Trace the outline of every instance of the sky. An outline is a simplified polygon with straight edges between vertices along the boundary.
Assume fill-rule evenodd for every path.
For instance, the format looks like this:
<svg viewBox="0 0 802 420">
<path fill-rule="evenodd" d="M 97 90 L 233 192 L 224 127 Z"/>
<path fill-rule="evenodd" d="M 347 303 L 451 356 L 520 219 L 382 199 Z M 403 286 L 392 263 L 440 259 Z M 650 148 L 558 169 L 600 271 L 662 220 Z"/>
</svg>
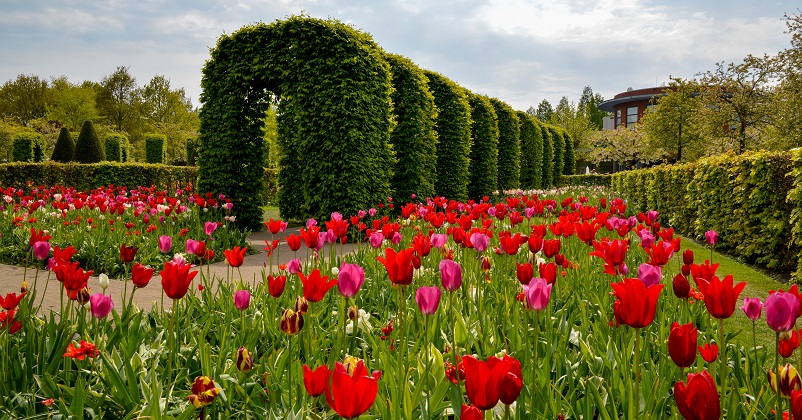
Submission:
<svg viewBox="0 0 802 420">
<path fill-rule="evenodd" d="M 65 76 L 72 82 L 97 81 L 114 72 L 117 66 L 126 66 L 142 87 L 158 74 L 170 79 L 172 88 L 183 87 L 195 106 L 200 106 L 202 68 L 218 38 L 249 24 L 274 21 L 302 13 L 312 17 L 338 19 L 370 35 L 385 51 L 406 56 L 420 67 L 439 72 L 474 92 L 498 98 L 522 111 L 547 99 L 554 107 L 563 96 L 576 103 L 586 85 L 608 100 L 630 87 L 637 89 L 667 84 L 670 76 L 688 78 L 715 68 L 717 62 L 738 62 L 748 55 L 775 54 L 791 45 L 782 15 L 801 13 L 797 2 L 768 0 L 435 0 L 135 0 L 1 0 L 0 5 L 0 84 L 16 78 L 20 74 L 32 74 L 47 78 Z"/>
</svg>

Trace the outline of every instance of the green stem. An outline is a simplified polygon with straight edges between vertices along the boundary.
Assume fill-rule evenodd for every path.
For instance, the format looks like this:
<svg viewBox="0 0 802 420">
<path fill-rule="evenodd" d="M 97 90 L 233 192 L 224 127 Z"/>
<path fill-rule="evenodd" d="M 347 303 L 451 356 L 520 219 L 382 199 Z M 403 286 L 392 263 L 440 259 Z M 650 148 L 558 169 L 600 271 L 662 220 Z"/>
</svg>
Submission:
<svg viewBox="0 0 802 420">
<path fill-rule="evenodd" d="M 456 327 L 454 319 L 453 296 L 454 292 L 449 292 L 449 324 L 452 329 L 452 353 L 454 360 L 455 375 L 457 384 L 455 386 L 459 388 L 460 379 L 459 372 L 457 352 L 458 352 L 458 348 L 456 340 Z M 461 401 L 457 401 L 457 406 L 461 406 Z M 461 392 L 460 395 L 460 400 L 461 398 Z"/>
<path fill-rule="evenodd" d="M 173 302 L 171 310 L 171 317 L 169 333 L 168 337 L 169 341 L 167 372 L 167 378 L 172 378 L 172 360 L 174 355 L 175 349 L 174 350 L 175 343 L 174 332 L 175 318 L 175 314 L 177 307 L 177 300 L 173 298 Z"/>
<path fill-rule="evenodd" d="M 722 402 L 725 396 L 727 378 L 727 368 L 726 347 L 724 329 L 724 320 L 722 317 L 719 321 L 719 337 L 720 357 L 719 361 L 720 367 L 720 380 L 721 386 L 720 395 Z"/>
<path fill-rule="evenodd" d="M 782 408 L 782 403 L 780 393 L 780 368 L 778 360 L 779 350 L 779 332 L 776 332 L 776 341 L 775 339 L 776 346 L 774 366 L 776 367 L 776 375 L 775 380 L 776 402 L 775 419 L 778 420 L 781 418 Z M 723 392 L 722 397 L 723 399 Z"/>
<path fill-rule="evenodd" d="M 534 335 L 533 350 L 533 359 L 532 380 L 531 384 L 532 390 L 530 395 L 531 399 L 530 415 L 534 417 L 535 409 L 535 390 L 537 375 L 537 371 L 539 366 L 538 353 L 538 348 L 540 328 L 539 321 L 539 311 L 534 311 L 535 325 Z"/>
<path fill-rule="evenodd" d="M 428 332 L 429 334 L 429 317 L 424 314 L 424 345 L 426 345 L 426 354 L 425 367 L 424 384 L 426 388 L 426 404 L 425 408 L 426 416 L 423 418 L 431 418 L 430 405 L 431 388 L 429 386 L 429 374 L 431 366 L 431 345 L 430 347 Z"/>
<path fill-rule="evenodd" d="M 640 369 L 640 330 L 636 328 L 635 333 L 635 393 L 635 406 L 637 411 L 639 411 L 640 403 L 640 396 L 641 392 L 640 385 L 641 378 Z"/>
</svg>

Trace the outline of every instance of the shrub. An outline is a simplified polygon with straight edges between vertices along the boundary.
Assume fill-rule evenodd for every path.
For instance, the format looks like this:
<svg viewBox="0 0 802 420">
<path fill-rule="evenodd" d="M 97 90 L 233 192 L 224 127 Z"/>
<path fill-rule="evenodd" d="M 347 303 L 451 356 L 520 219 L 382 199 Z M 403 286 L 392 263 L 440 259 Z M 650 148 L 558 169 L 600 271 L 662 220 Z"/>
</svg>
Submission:
<svg viewBox="0 0 802 420">
<path fill-rule="evenodd" d="M 13 144 L 12 149 L 12 161 L 23 162 L 34 162 L 34 151 L 35 145 L 39 140 L 40 135 L 33 132 L 24 132 L 15 134 L 12 139 Z"/>
<path fill-rule="evenodd" d="M 541 186 L 545 189 L 550 188 L 554 185 L 553 180 L 553 145 L 551 132 L 548 129 L 543 123 L 538 122 L 541 131 L 541 135 L 543 142 L 542 169 Z"/>
<path fill-rule="evenodd" d="M 116 133 L 109 133 L 104 137 L 105 149 L 106 160 L 114 162 L 122 162 L 123 150 L 125 143 L 127 143 L 127 139 L 124 135 Z"/>
<path fill-rule="evenodd" d="M 196 158 L 197 160 L 197 139 L 189 138 L 186 143 L 187 165 L 190 166 L 197 166 Z"/>
<path fill-rule="evenodd" d="M 434 196 L 435 190 L 437 155 L 437 141 L 434 126 L 436 112 L 433 96 L 428 89 L 426 77 L 421 69 L 409 60 L 401 56 L 389 54 L 385 56 L 390 65 L 394 89 L 391 95 L 396 124 L 390 136 L 390 142 L 393 147 L 397 160 L 391 184 L 394 196 L 404 202 L 410 201 L 413 194 L 421 199 Z"/>
<path fill-rule="evenodd" d="M 85 121 L 76 142 L 75 148 L 74 161 L 81 163 L 96 163 L 105 160 L 104 152 L 102 148 L 96 131 L 92 122 L 90 121 Z"/>
<path fill-rule="evenodd" d="M 552 144 L 552 181 L 553 185 L 559 185 L 563 170 L 564 162 L 564 154 L 565 146 L 561 132 L 562 130 L 557 127 L 549 125 L 547 128 L 551 134 Z"/>
<path fill-rule="evenodd" d="M 564 151 L 563 158 L 564 162 L 563 169 L 563 175 L 574 175 L 576 171 L 576 165 L 573 144 L 573 142 L 569 134 L 565 131 L 563 131 Z"/>
<path fill-rule="evenodd" d="M 33 142 L 33 156 L 34 162 L 44 162 L 45 160 L 46 145 L 44 137 L 40 133 L 37 138 Z"/>
<path fill-rule="evenodd" d="M 472 143 L 470 157 L 468 192 L 468 198 L 478 200 L 485 196 L 489 196 L 497 189 L 498 169 L 498 128 L 494 109 L 488 97 L 481 95 L 471 94 L 470 99 L 472 126 L 471 124 Z"/>
<path fill-rule="evenodd" d="M 490 101 L 496 113 L 499 137 L 498 144 L 498 179 L 497 188 L 501 191 L 516 189 L 520 188 L 520 168 L 521 164 L 520 129 L 518 118 L 515 111 L 507 104 L 496 98 L 491 98 Z"/>
<path fill-rule="evenodd" d="M 566 175 L 562 177 L 560 186 L 584 186 L 588 187 L 595 186 L 603 186 L 610 187 L 612 178 L 610 174 L 581 174 L 579 175 Z"/>
<path fill-rule="evenodd" d="M 58 137 L 51 157 L 51 161 L 56 162 L 68 162 L 72 161 L 75 151 L 75 143 L 70 132 L 66 127 L 62 127 Z"/>
<path fill-rule="evenodd" d="M 521 165 L 520 174 L 520 187 L 527 190 L 540 188 L 542 185 L 542 166 L 543 144 L 541 132 L 534 118 L 522 111 L 518 111 L 517 114 L 520 126 Z"/>
<path fill-rule="evenodd" d="M 160 164 L 164 162 L 165 150 L 165 144 L 167 139 L 165 135 L 157 134 L 145 134 L 145 155 L 147 163 Z"/>
<path fill-rule="evenodd" d="M 30 183 L 34 185 L 68 185 L 80 190 L 87 190 L 111 184 L 129 186 L 155 186 L 160 189 L 186 188 L 189 184 L 195 184 L 197 177 L 197 168 L 133 163 L 103 162 L 92 164 L 61 163 L 52 161 L 43 163 L 26 163 L 18 162 L 6 164 L 0 164 L 0 185 L 21 187 Z"/>
<path fill-rule="evenodd" d="M 471 149 L 471 109 L 466 91 L 451 80 L 437 73 L 425 71 L 428 82 L 428 86 L 433 95 L 438 112 L 435 126 L 438 138 L 437 151 L 437 178 L 435 182 L 435 191 L 436 195 L 462 201 L 467 200 L 469 156 Z"/>
</svg>

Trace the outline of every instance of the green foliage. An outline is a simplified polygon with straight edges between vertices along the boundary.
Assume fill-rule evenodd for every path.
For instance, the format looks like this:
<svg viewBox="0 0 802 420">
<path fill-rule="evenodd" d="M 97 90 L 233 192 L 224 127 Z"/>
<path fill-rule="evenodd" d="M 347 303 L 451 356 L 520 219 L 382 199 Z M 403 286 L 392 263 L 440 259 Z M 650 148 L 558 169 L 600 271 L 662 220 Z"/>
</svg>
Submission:
<svg viewBox="0 0 802 420">
<path fill-rule="evenodd" d="M 543 144 L 542 166 L 541 187 L 545 189 L 552 187 L 554 185 L 553 178 L 553 146 L 552 135 L 550 131 L 543 123 L 538 123 L 539 129 L 540 127 Z"/>
<path fill-rule="evenodd" d="M 68 162 L 72 161 L 75 151 L 75 143 L 69 130 L 67 127 L 62 127 L 60 131 L 58 139 L 57 139 L 53 153 L 51 157 L 51 161 L 56 162 Z"/>
<path fill-rule="evenodd" d="M 284 218 L 326 217 L 335 210 L 349 215 L 384 200 L 389 194 L 394 160 L 389 140 L 391 124 L 391 76 L 384 54 L 369 36 L 337 21 L 297 16 L 270 24 L 258 24 L 244 27 L 232 34 L 221 36 L 203 70 L 201 124 L 199 155 L 199 190 L 228 194 L 239 210 L 237 224 L 250 229 L 260 228 L 262 214 L 258 197 L 263 181 L 264 120 L 271 98 L 266 92 L 280 96 L 278 143 L 282 151 L 279 179 L 279 208 Z"/>
<path fill-rule="evenodd" d="M 45 152 L 46 146 L 44 137 L 40 133 L 33 143 L 33 162 L 44 162 L 45 158 Z"/>
<path fill-rule="evenodd" d="M 85 121 L 78 137 L 75 147 L 74 161 L 81 163 L 96 163 L 105 160 L 104 152 L 93 124 L 91 121 Z"/>
<path fill-rule="evenodd" d="M 470 155 L 468 198 L 477 200 L 490 195 L 497 190 L 498 168 L 498 148 L 499 134 L 495 111 L 488 96 L 472 94 L 470 99 L 472 126 L 471 124 L 472 144 Z"/>
<path fill-rule="evenodd" d="M 491 98 L 490 101 L 496 114 L 499 135 L 498 146 L 498 190 L 502 191 L 516 189 L 520 187 L 521 156 L 520 135 L 520 125 L 515 111 L 507 104 L 496 98 Z"/>
<path fill-rule="evenodd" d="M 68 185 L 80 190 L 87 190 L 111 184 L 115 185 L 136 186 L 155 186 L 160 189 L 186 188 L 187 185 L 195 183 L 197 178 L 197 168 L 135 163 L 101 162 L 93 164 L 61 163 L 51 161 L 43 163 L 18 163 L 0 164 L 0 186 L 23 186 L 29 183 L 33 185 Z"/>
<path fill-rule="evenodd" d="M 145 137 L 146 154 L 145 155 L 147 163 L 159 164 L 164 162 L 166 136 L 161 134 L 146 134 Z"/>
<path fill-rule="evenodd" d="M 435 194 L 454 200 L 466 200 L 468 196 L 467 190 L 468 182 L 469 155 L 471 151 L 471 109 L 466 91 L 447 78 L 437 73 L 425 71 L 429 89 L 433 94 L 438 113 L 436 121 L 436 129 L 438 138 L 437 151 L 437 178 L 435 182 Z"/>
<path fill-rule="evenodd" d="M 612 175 L 612 188 L 627 198 L 632 211 L 659 210 L 661 224 L 673 226 L 678 232 L 701 239 L 707 230 L 716 230 L 720 236 L 716 248 L 726 251 L 748 263 L 763 266 L 779 272 L 788 272 L 801 267 L 802 255 L 802 225 L 799 217 L 802 204 L 799 186 L 802 181 L 799 153 L 749 152 L 738 156 L 731 153 L 702 159 L 692 164 L 653 167 L 649 169 L 620 172 Z"/>
<path fill-rule="evenodd" d="M 576 165 L 574 151 L 573 142 L 569 134 L 565 130 L 562 134 L 564 143 L 563 166 L 563 175 L 574 175 L 576 171 Z"/>
<path fill-rule="evenodd" d="M 610 174 L 583 174 L 579 175 L 566 175 L 562 177 L 560 186 L 582 186 L 586 187 L 595 186 L 602 186 L 609 187 L 611 184 L 612 178 Z"/>
<path fill-rule="evenodd" d="M 413 193 L 421 199 L 434 196 L 435 191 L 434 186 L 437 175 L 437 139 L 434 126 L 437 113 L 434 103 L 434 98 L 427 87 L 427 79 L 422 70 L 409 60 L 401 56 L 389 54 L 384 57 L 390 65 L 394 89 L 391 95 L 396 124 L 390 136 L 390 140 L 396 155 L 397 161 L 391 183 L 394 196 L 403 202 L 411 201 Z"/>
<path fill-rule="evenodd" d="M 564 163 L 564 156 L 565 147 L 561 129 L 554 126 L 548 125 L 547 128 L 550 132 L 552 143 L 552 183 L 555 185 L 559 185 L 561 176 L 562 176 Z"/>
<path fill-rule="evenodd" d="M 114 162 L 122 162 L 123 155 L 122 151 L 124 147 L 128 142 L 126 137 L 124 135 L 116 133 L 109 133 L 104 138 L 106 160 Z"/>
<path fill-rule="evenodd" d="M 517 112 L 520 128 L 521 164 L 521 171 L 520 184 L 521 188 L 526 190 L 533 189 L 539 189 L 542 185 L 542 168 L 543 146 L 542 134 L 535 120 L 535 118 L 522 111 Z"/>
<path fill-rule="evenodd" d="M 40 151 L 41 150 L 43 139 L 40 134 L 33 132 L 21 132 L 14 135 L 12 139 L 13 143 L 12 150 L 12 160 L 18 162 L 36 162 L 37 155 L 36 150 L 38 146 Z"/>
<path fill-rule="evenodd" d="M 197 166 L 197 139 L 191 138 L 187 139 L 186 146 L 187 166 Z"/>
</svg>

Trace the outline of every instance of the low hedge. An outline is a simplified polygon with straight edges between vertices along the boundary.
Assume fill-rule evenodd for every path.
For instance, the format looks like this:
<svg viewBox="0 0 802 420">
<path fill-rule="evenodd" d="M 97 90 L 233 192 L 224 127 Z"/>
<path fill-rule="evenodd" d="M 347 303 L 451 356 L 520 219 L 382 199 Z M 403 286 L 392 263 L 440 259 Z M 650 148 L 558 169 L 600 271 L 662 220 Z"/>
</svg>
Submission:
<svg viewBox="0 0 802 420">
<path fill-rule="evenodd" d="M 607 174 L 581 174 L 579 175 L 564 175 L 561 179 L 560 186 L 604 186 L 609 187 L 611 183 L 611 175 Z"/>
<path fill-rule="evenodd" d="M 799 151 L 786 152 L 750 152 L 740 155 L 730 153 L 702 159 L 694 163 L 668 166 L 664 165 L 646 169 L 621 172 L 612 175 L 612 189 L 627 199 L 629 207 L 634 211 L 657 210 L 660 214 L 659 221 L 686 235 L 701 239 L 707 230 L 717 230 L 719 239 L 716 249 L 722 250 L 748 263 L 765 267 L 781 273 L 791 273 L 795 268 L 794 279 L 802 276 L 802 190 L 802 158 Z"/>
</svg>

